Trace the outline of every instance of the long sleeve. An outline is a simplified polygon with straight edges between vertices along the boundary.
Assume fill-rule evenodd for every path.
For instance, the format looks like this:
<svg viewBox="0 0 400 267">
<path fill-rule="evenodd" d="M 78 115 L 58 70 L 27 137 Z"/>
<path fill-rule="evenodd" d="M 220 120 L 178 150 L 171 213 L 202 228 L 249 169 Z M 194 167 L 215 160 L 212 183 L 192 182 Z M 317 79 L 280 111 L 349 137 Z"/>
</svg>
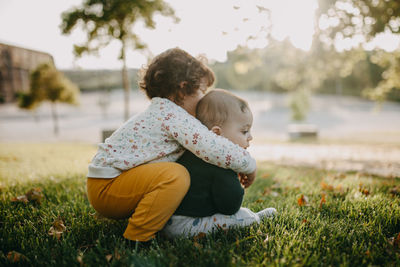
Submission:
<svg viewBox="0 0 400 267">
<path fill-rule="evenodd" d="M 163 162 L 174 162 L 184 153 L 185 148 L 193 153 L 198 157 L 213 165 L 247 174 L 253 172 L 256 168 L 256 162 L 247 151 L 223 137 L 217 136 L 199 121 L 188 113 L 184 109 L 167 99 L 155 97 L 151 101 L 151 105 L 144 111 L 131 118 L 118 129 L 103 143 L 99 144 L 98 151 L 89 166 L 88 177 L 97 178 L 112 178 L 117 176 L 123 171 L 146 163 Z"/>
<path fill-rule="evenodd" d="M 183 146 L 197 156 L 207 162 L 220 167 L 242 173 L 252 173 L 256 168 L 256 162 L 247 151 L 224 137 L 216 135 L 205 126 L 198 120 L 186 112 L 180 112 L 168 113 L 162 126 L 165 130 L 172 137 Z"/>
</svg>

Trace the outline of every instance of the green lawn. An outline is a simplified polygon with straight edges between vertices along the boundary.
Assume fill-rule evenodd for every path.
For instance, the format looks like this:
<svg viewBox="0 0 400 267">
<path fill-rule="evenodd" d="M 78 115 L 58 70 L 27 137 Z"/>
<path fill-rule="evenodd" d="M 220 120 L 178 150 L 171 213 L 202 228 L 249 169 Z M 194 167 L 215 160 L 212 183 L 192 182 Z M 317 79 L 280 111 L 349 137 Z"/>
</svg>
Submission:
<svg viewBox="0 0 400 267">
<path fill-rule="evenodd" d="M 94 146 L 65 144 L 0 144 L 0 266 L 8 265 L 63 266 L 212 266 L 299 265 L 314 266 L 339 265 L 348 266 L 373 265 L 400 266 L 400 179 L 388 179 L 357 173 L 337 173 L 305 168 L 282 167 L 265 163 L 259 163 L 259 174 L 257 180 L 247 191 L 243 205 L 257 211 L 265 207 L 275 207 L 280 213 L 275 219 L 264 221 L 259 225 L 227 232 L 220 231 L 205 237 L 169 240 L 160 235 L 147 247 L 130 247 L 121 236 L 128 221 L 115 221 L 99 218 L 89 204 L 85 192 L 85 176 L 88 162 L 97 150 Z M 14 197 L 22 196 L 31 189 L 35 189 L 28 203 L 13 201 Z M 57 220 L 66 226 L 58 225 L 60 235 L 49 235 L 50 229 Z"/>
</svg>

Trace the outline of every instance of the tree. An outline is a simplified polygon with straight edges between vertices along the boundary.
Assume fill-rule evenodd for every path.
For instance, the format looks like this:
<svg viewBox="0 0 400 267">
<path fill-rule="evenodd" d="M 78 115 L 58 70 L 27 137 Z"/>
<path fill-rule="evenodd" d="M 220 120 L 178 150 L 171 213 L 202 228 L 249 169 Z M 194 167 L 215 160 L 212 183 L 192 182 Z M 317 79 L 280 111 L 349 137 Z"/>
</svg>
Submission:
<svg viewBox="0 0 400 267">
<path fill-rule="evenodd" d="M 354 37 L 363 38 L 365 43 L 370 41 L 379 34 L 383 33 L 400 34 L 400 2 L 396 0 L 319 0 L 319 8 L 316 16 L 318 25 L 316 37 L 317 42 L 333 45 L 335 41 L 350 39 Z M 374 50 L 371 59 L 373 63 L 383 68 L 382 79 L 375 88 L 367 88 L 365 95 L 372 99 L 379 101 L 384 101 L 389 93 L 393 90 L 400 89 L 400 52 L 400 47 L 395 51 L 390 53 L 378 49 Z"/>
<path fill-rule="evenodd" d="M 31 73 L 30 80 L 30 91 L 27 93 L 21 93 L 19 96 L 19 107 L 32 110 L 36 109 L 43 101 L 50 101 L 54 128 L 54 134 L 58 135 L 59 131 L 58 122 L 58 116 L 55 103 L 60 102 L 77 105 L 80 91 L 79 93 L 79 88 L 71 82 L 51 64 L 46 63 L 40 65 Z"/>
<path fill-rule="evenodd" d="M 79 24 L 87 33 L 87 39 L 84 44 L 74 46 L 75 55 L 79 57 L 85 53 L 94 53 L 106 46 L 113 40 L 119 40 L 121 44 L 120 58 L 122 61 L 122 73 L 123 85 L 125 93 L 125 102 L 124 117 L 126 121 L 129 117 L 129 97 L 130 89 L 128 73 L 126 63 L 126 49 L 131 46 L 140 50 L 145 48 L 146 46 L 140 39 L 138 35 L 133 32 L 133 25 L 140 20 L 144 21 L 146 27 L 151 28 L 155 28 L 155 23 L 153 17 L 157 12 L 165 16 L 171 16 L 177 21 L 172 8 L 162 0 L 85 0 L 81 6 L 65 12 L 62 15 L 62 21 L 61 28 L 63 34 L 69 34 Z"/>
</svg>

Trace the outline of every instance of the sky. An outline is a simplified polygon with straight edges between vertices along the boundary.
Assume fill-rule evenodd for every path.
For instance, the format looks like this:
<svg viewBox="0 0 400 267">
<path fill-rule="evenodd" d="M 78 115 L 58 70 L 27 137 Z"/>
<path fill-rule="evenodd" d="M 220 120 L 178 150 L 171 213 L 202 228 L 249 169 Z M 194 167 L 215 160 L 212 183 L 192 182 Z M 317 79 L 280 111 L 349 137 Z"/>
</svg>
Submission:
<svg viewBox="0 0 400 267">
<path fill-rule="evenodd" d="M 148 46 L 151 55 L 156 55 L 172 47 L 180 47 L 195 56 L 200 54 L 204 55 L 211 61 L 222 61 L 226 60 L 227 51 L 233 50 L 239 45 L 246 45 L 252 48 L 261 48 L 266 46 L 267 42 L 261 28 L 270 26 L 267 13 L 259 11 L 258 6 L 267 8 L 271 11 L 272 31 L 272 36 L 279 40 L 289 38 L 296 47 L 306 50 L 310 49 L 314 27 L 314 13 L 317 7 L 316 0 L 195 0 L 166 0 L 173 8 L 181 23 L 175 24 L 171 18 L 167 18 L 157 15 L 155 19 L 157 23 L 156 30 L 146 30 L 140 22 L 135 27 L 135 31 Z M 121 68 L 122 64 L 118 57 L 120 49 L 120 43 L 115 41 L 100 51 L 98 55 L 86 56 L 76 59 L 73 54 L 73 44 L 81 44 L 85 38 L 85 33 L 77 27 L 70 35 L 62 35 L 60 30 L 61 18 L 61 13 L 75 6 L 79 6 L 84 0 L 0 0 L 0 42 L 50 53 L 54 58 L 56 67 L 60 69 L 80 68 L 87 69 L 112 69 Z M 147 63 L 147 54 L 130 49 L 127 55 L 127 66 L 133 68 L 138 68 Z M 258 38 L 248 40 L 249 35 L 258 35 Z M 350 44 L 344 44 L 344 48 Z"/>
</svg>

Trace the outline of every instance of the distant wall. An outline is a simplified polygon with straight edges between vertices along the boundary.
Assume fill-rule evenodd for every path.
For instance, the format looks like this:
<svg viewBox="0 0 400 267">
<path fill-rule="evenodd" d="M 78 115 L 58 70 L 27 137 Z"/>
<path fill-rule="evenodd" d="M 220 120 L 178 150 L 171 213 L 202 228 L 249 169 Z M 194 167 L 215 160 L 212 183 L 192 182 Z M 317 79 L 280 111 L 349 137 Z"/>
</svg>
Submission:
<svg viewBox="0 0 400 267">
<path fill-rule="evenodd" d="M 29 82 L 30 74 L 40 63 L 50 63 L 54 64 L 53 58 L 50 54 L 42 52 L 0 43 L 0 103 L 5 103 L 14 101 L 16 98 L 16 93 L 21 92 L 25 92 L 29 90 Z"/>
</svg>

